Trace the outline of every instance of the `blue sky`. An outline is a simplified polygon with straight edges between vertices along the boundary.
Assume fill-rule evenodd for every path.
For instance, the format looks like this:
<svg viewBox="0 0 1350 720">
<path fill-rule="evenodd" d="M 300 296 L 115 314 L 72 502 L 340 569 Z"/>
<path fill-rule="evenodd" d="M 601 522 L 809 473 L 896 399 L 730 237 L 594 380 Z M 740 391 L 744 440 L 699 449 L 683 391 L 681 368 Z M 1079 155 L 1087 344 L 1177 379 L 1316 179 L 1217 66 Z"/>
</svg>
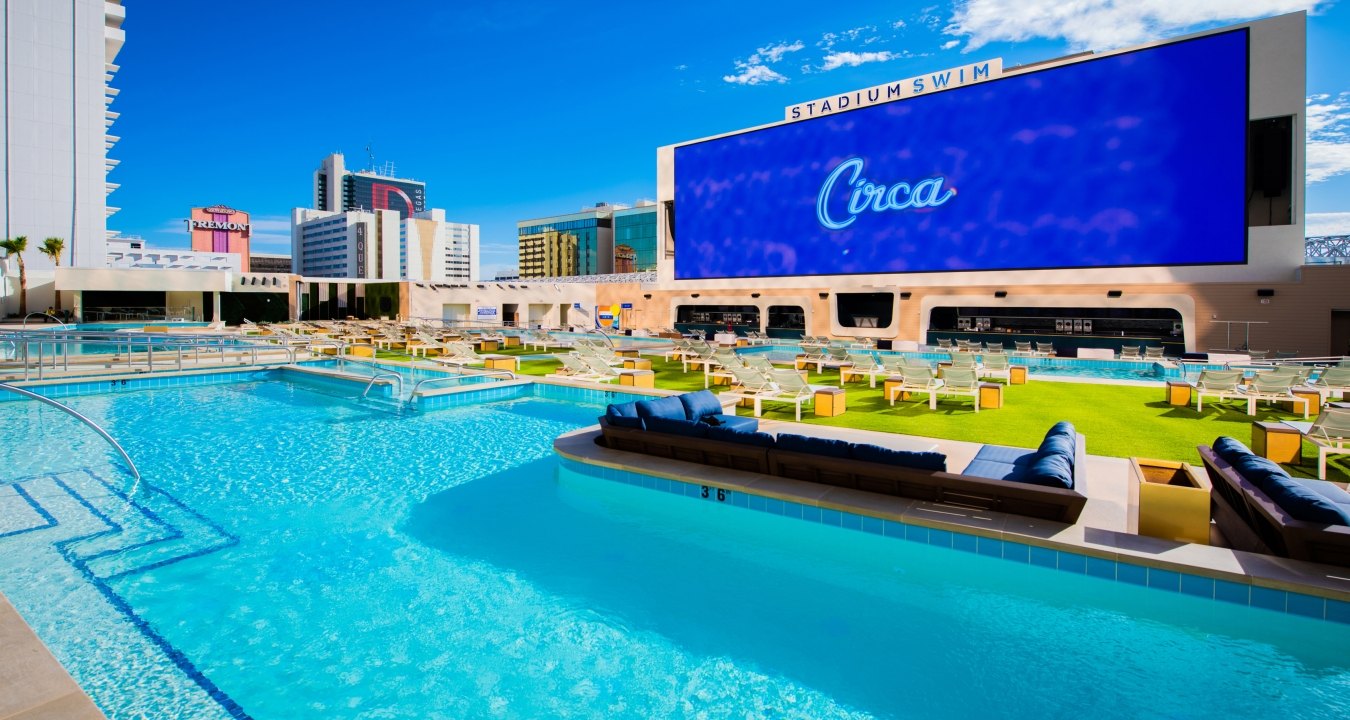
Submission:
<svg viewBox="0 0 1350 720">
<path fill-rule="evenodd" d="M 482 225 L 483 273 L 515 265 L 515 221 L 578 209 L 599 201 L 631 203 L 655 194 L 655 150 L 659 146 L 779 120 L 786 105 L 996 56 L 1011 66 L 1086 49 L 1106 49 L 1288 11 L 1311 9 L 1308 28 L 1309 230 L 1350 231 L 1350 3 L 1309 0 L 964 0 L 958 2 L 742 3 L 489 3 L 403 2 L 378 5 L 334 0 L 321 3 L 128 0 L 127 42 L 119 57 L 116 134 L 123 138 L 111 154 L 122 161 L 110 178 L 122 186 L 109 200 L 121 209 L 109 226 L 164 247 L 187 245 L 183 221 L 191 206 L 224 203 L 253 213 L 256 252 L 289 252 L 289 210 L 311 203 L 312 172 L 327 152 L 345 152 L 349 166 L 364 169 L 368 144 L 379 163 L 394 161 L 398 175 L 426 181 L 430 206 L 445 208 L 450 219 Z"/>
</svg>

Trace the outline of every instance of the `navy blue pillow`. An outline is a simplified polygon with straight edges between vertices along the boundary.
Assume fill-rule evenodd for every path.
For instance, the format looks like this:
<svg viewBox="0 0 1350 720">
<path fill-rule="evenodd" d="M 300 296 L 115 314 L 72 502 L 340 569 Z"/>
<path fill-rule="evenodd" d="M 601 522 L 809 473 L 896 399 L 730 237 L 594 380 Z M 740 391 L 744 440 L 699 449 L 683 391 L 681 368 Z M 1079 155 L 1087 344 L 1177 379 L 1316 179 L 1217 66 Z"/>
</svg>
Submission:
<svg viewBox="0 0 1350 720">
<path fill-rule="evenodd" d="M 851 458 L 851 446 L 847 441 L 804 436 L 784 433 L 778 435 L 776 447 L 781 450 L 838 458 Z"/>
<path fill-rule="evenodd" d="M 869 444 L 855 444 L 851 446 L 852 458 L 862 461 L 932 471 L 946 471 L 946 456 L 936 452 L 913 452 L 896 450 Z"/>
<path fill-rule="evenodd" d="M 647 430 L 649 431 L 695 438 L 704 438 L 708 437 L 709 426 L 701 423 L 682 419 L 675 419 L 653 416 L 645 420 Z"/>
<path fill-rule="evenodd" d="M 728 426 L 709 426 L 707 433 L 708 439 L 735 443 L 766 448 L 771 448 L 775 446 L 774 436 L 769 433 L 740 431 Z"/>
<path fill-rule="evenodd" d="M 717 415 L 722 413 L 722 406 L 715 394 L 705 389 L 705 390 L 688 393 L 678 396 L 683 406 L 686 419 L 691 420 L 698 420 L 702 417 L 709 415 Z"/>
<path fill-rule="evenodd" d="M 655 417 L 686 420 L 683 402 L 677 397 L 671 396 L 649 400 L 637 401 L 636 406 L 637 415 L 644 420 Z"/>
<path fill-rule="evenodd" d="M 1215 453 L 1231 465 L 1241 458 L 1252 455 L 1249 449 L 1241 442 L 1231 437 L 1221 436 L 1214 441 L 1212 448 Z"/>
<path fill-rule="evenodd" d="M 1350 513 L 1321 495 L 1297 483 L 1285 471 L 1272 461 L 1249 453 L 1246 457 L 1239 457 L 1231 464 L 1241 475 L 1258 488 L 1291 516 L 1300 521 L 1330 525 L 1350 525 Z"/>
<path fill-rule="evenodd" d="M 611 426 L 639 429 L 643 429 L 643 421 L 637 414 L 635 401 L 621 404 L 610 404 L 607 408 L 605 416 Z"/>
<path fill-rule="evenodd" d="M 1025 471 L 1021 475 L 1010 478 L 1015 481 L 1049 487 L 1056 487 L 1073 490 L 1074 482 L 1072 464 L 1068 458 L 1061 453 L 1039 451 L 1027 462 Z"/>
<path fill-rule="evenodd" d="M 1076 446 L 1076 432 L 1072 424 L 1063 421 L 1056 424 L 1048 431 L 1038 449 L 1042 452 L 1055 452 L 1065 455 L 1072 467 Z"/>
</svg>

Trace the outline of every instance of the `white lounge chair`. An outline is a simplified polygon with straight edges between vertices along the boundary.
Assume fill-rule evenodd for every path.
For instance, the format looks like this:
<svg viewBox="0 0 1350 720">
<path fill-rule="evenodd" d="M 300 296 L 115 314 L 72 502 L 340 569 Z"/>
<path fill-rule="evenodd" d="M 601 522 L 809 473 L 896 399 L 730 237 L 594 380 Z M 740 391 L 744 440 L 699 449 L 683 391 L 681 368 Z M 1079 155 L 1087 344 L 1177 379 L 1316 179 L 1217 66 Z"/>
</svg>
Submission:
<svg viewBox="0 0 1350 720">
<path fill-rule="evenodd" d="M 928 393 L 930 410 L 936 410 L 937 392 L 944 386 L 944 380 L 937 378 L 931 367 L 910 364 L 906 366 L 904 373 L 899 376 L 900 383 L 890 387 L 887 397 L 889 404 L 894 406 L 896 399 L 907 393 Z"/>
<path fill-rule="evenodd" d="M 1316 420 L 1310 423 L 1287 421 L 1284 424 L 1296 429 L 1318 448 L 1318 479 L 1326 480 L 1326 462 L 1328 455 L 1350 455 L 1350 409 L 1340 408 L 1324 408 Z"/>
<path fill-rule="evenodd" d="M 755 416 L 759 417 L 763 401 L 793 403 L 796 421 L 801 422 L 802 405 L 813 402 L 815 393 L 826 386 L 808 384 L 801 376 L 798 371 L 790 369 L 776 369 L 770 372 L 770 378 L 777 390 L 767 393 L 760 394 L 754 397 L 755 405 Z"/>
<path fill-rule="evenodd" d="M 1239 388 L 1244 376 L 1243 370 L 1204 370 L 1194 383 L 1193 390 L 1196 400 L 1196 412 L 1203 412 L 1203 398 L 1208 397 L 1225 400 L 1245 397 Z"/>
<path fill-rule="evenodd" d="M 1296 403 L 1303 405 L 1303 415 L 1305 419 L 1309 417 L 1309 402 L 1307 397 L 1293 394 L 1292 388 L 1302 383 L 1299 373 L 1278 369 L 1256 375 L 1249 386 L 1239 389 L 1248 401 L 1247 415 L 1255 415 L 1256 403 L 1259 400 Z"/>
</svg>

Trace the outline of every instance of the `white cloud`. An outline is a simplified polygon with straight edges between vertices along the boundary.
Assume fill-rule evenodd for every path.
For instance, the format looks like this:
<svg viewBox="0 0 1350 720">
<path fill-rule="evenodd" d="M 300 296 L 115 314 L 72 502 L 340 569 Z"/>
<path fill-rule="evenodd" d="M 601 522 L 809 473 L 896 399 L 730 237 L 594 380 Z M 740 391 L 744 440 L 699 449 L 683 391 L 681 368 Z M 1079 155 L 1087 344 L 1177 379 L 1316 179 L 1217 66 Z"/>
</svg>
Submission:
<svg viewBox="0 0 1350 720">
<path fill-rule="evenodd" d="M 890 27 L 893 29 L 902 29 L 907 26 L 904 20 L 897 20 L 892 23 Z"/>
<path fill-rule="evenodd" d="M 767 83 L 787 83 L 787 77 L 768 67 L 765 63 L 776 63 L 788 54 L 798 52 L 806 47 L 800 40 L 790 43 L 782 42 L 759 48 L 744 61 L 737 60 L 733 63 L 738 73 L 722 76 L 725 82 L 742 85 L 755 85 Z"/>
<path fill-rule="evenodd" d="M 944 33 L 966 39 L 965 53 L 990 43 L 1002 41 L 1019 42 L 1036 38 L 1063 39 L 1072 50 L 1109 49 L 1154 39 L 1199 25 L 1246 20 L 1302 10 L 1313 12 L 1331 4 L 1331 0 L 1134 0 L 958 0 Z"/>
<path fill-rule="evenodd" d="M 689 65 L 685 64 L 679 64 L 681 65 L 674 66 L 674 69 L 678 71 L 683 71 L 687 69 Z"/>
<path fill-rule="evenodd" d="M 733 75 L 726 75 L 722 77 L 725 82 L 742 85 L 755 85 L 773 82 L 778 83 L 786 83 L 788 78 L 764 65 L 748 65 L 744 63 L 737 63 L 738 73 Z"/>
<path fill-rule="evenodd" d="M 825 72 L 842 67 L 855 67 L 866 63 L 879 62 L 885 62 L 900 58 L 905 56 L 888 51 L 863 52 L 833 52 L 825 56 L 824 61 L 820 69 Z"/>
<path fill-rule="evenodd" d="M 746 65 L 755 65 L 778 62 L 786 54 L 802 50 L 805 46 L 800 40 L 790 43 L 780 43 L 760 48 L 746 60 Z"/>
<path fill-rule="evenodd" d="M 853 42 L 866 35 L 874 35 L 878 28 L 874 25 L 865 25 L 837 32 L 825 32 L 815 46 L 828 51 L 840 42 Z M 869 37 L 863 40 L 865 44 L 874 41 L 879 38 Z M 899 21 L 902 27 L 904 21 Z"/>
<path fill-rule="evenodd" d="M 1350 235 L 1350 212 L 1330 212 L 1326 213 L 1306 213 L 1306 236 L 1311 237 Z"/>
<path fill-rule="evenodd" d="M 949 50 L 954 48 L 960 44 L 960 40 L 952 40 L 942 44 L 941 47 L 942 50 Z"/>
<path fill-rule="evenodd" d="M 1350 93 L 1341 93 L 1335 96 L 1323 94 L 1310 96 L 1307 101 L 1306 124 L 1307 135 L 1306 156 L 1306 178 L 1308 183 L 1317 183 L 1350 172 Z"/>
</svg>

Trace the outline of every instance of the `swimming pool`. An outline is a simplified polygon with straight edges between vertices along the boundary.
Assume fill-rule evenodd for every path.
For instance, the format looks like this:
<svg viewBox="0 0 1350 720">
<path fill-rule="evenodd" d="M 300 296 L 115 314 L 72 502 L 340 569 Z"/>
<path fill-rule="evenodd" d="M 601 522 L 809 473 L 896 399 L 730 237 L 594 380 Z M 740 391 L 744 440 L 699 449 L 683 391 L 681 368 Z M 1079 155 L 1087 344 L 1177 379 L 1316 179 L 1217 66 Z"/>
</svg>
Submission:
<svg viewBox="0 0 1350 720">
<path fill-rule="evenodd" d="M 603 479 L 560 464 L 550 446 L 559 433 L 591 423 L 612 392 L 515 385 L 512 399 L 398 416 L 312 391 L 280 371 L 253 371 L 212 384 L 69 397 L 66 402 L 109 427 L 139 463 L 146 481 L 134 490 L 99 440 L 55 410 L 24 401 L 0 402 L 3 426 L 37 428 L 60 443 L 6 436 L 0 450 L 0 588 L 111 718 L 801 717 L 1019 717 L 1258 716 L 1343 717 L 1350 711 L 1350 627 L 857 532 Z"/>
</svg>

